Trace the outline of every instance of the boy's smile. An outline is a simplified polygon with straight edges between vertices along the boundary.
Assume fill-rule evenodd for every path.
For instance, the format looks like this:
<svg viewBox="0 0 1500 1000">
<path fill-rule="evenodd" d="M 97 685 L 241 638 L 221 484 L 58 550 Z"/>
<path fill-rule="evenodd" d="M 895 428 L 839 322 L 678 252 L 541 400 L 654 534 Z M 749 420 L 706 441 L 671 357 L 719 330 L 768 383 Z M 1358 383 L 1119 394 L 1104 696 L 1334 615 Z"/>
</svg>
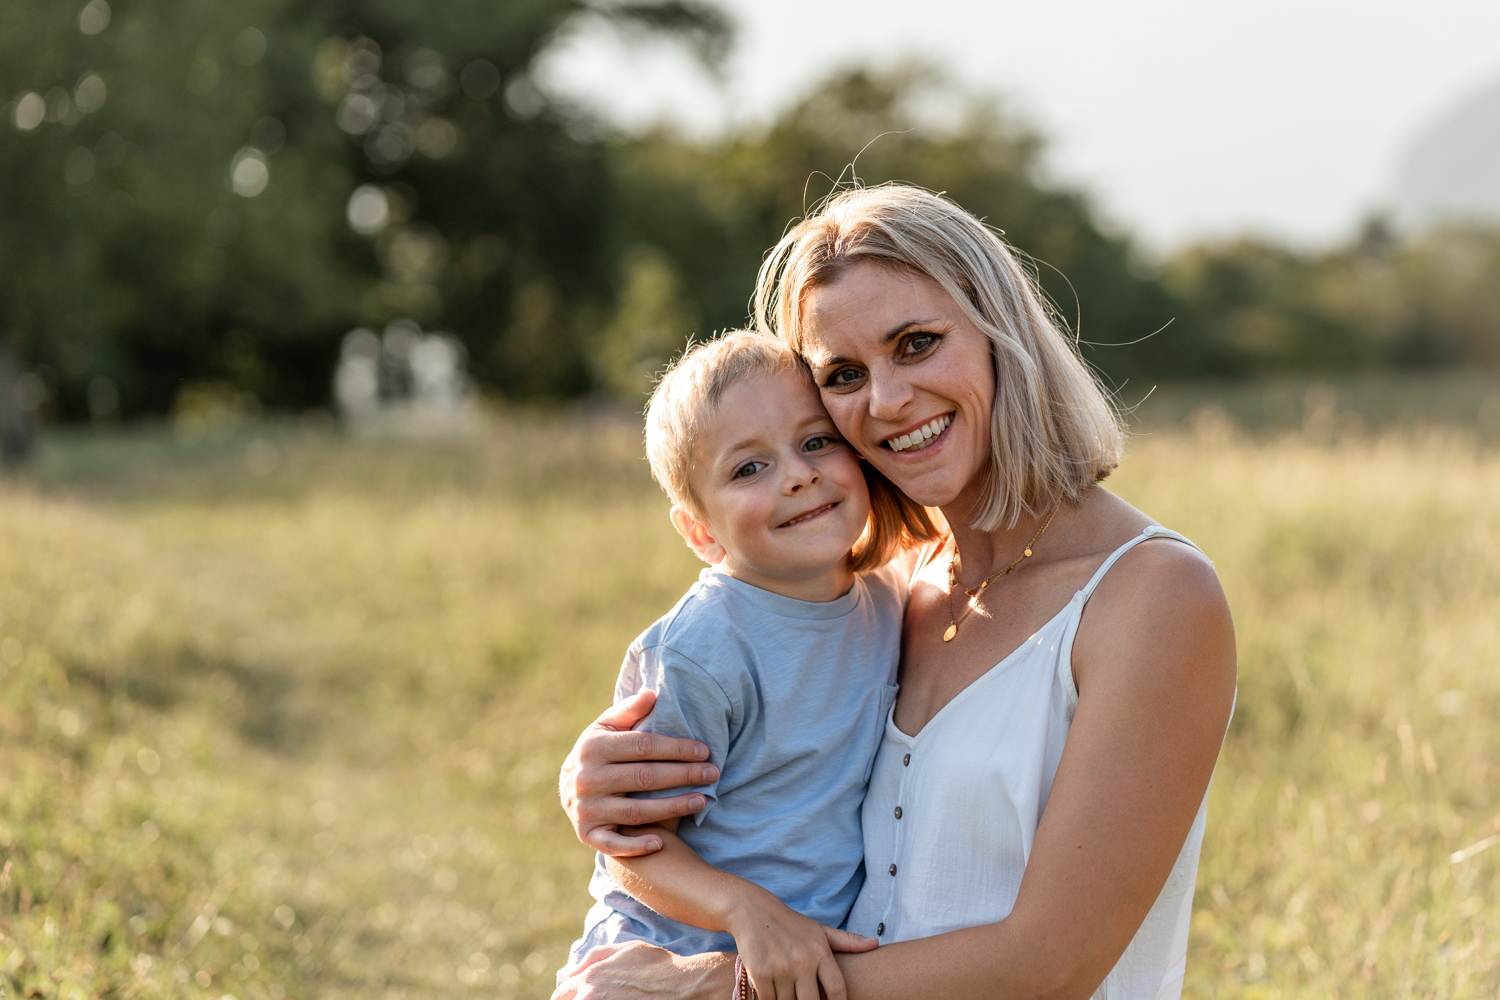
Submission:
<svg viewBox="0 0 1500 1000">
<path fill-rule="evenodd" d="M 852 583 L 847 557 L 870 517 L 868 490 L 855 453 L 838 434 L 811 381 L 802 370 L 748 379 L 726 389 L 693 442 L 692 484 L 702 508 L 702 521 L 675 507 L 673 521 L 699 554 L 735 577 L 759 587 L 802 600 L 827 601 L 841 596 Z"/>
</svg>

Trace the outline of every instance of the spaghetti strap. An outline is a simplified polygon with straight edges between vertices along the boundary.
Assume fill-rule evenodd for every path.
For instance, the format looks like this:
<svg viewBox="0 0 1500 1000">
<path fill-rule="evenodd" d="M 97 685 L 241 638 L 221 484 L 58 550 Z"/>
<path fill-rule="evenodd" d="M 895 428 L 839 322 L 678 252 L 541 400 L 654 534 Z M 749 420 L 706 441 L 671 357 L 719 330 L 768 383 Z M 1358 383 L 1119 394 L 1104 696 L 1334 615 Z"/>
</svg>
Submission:
<svg viewBox="0 0 1500 1000">
<path fill-rule="evenodd" d="M 1110 554 L 1079 593 L 1086 602 L 1106 574 L 1120 557 L 1140 543 L 1155 538 L 1170 538 L 1184 543 L 1197 549 L 1196 544 L 1180 534 L 1155 524 L 1144 527 L 1141 533 L 1127 541 Z"/>
</svg>

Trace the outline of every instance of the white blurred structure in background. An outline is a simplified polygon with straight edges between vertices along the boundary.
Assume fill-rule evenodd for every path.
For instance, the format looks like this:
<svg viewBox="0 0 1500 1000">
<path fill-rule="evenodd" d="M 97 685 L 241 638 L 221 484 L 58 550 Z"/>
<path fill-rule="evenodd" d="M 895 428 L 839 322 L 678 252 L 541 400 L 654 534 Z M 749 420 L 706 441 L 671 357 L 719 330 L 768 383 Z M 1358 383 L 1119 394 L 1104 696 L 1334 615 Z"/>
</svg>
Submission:
<svg viewBox="0 0 1500 1000">
<path fill-rule="evenodd" d="M 473 385 L 466 372 L 467 355 L 463 345 L 449 333 L 424 333 L 412 319 L 395 319 L 379 335 L 365 327 L 352 330 L 344 337 L 340 360 L 334 379 L 334 395 L 346 426 L 354 433 L 414 437 L 439 436 L 471 431 L 477 426 L 478 416 Z"/>
<path fill-rule="evenodd" d="M 1470 95 L 1429 128 L 1410 149 L 1403 163 L 1394 206 L 1395 222 L 1405 230 L 1418 230 L 1443 222 L 1500 224 L 1500 80 L 1495 80 L 1490 86 Z"/>
</svg>

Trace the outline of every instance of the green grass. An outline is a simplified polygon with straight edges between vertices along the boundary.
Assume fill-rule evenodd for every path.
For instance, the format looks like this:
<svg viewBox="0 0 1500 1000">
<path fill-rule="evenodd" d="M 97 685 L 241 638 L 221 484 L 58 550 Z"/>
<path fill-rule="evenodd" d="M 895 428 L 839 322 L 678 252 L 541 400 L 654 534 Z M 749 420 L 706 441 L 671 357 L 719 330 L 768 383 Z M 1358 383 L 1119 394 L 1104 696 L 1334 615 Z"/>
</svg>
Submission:
<svg viewBox="0 0 1500 1000">
<path fill-rule="evenodd" d="M 346 441 L 327 428 L 266 424 L 187 441 L 165 430 L 54 434 L 28 472 L 0 480 L 0 671 L 0 981 L 19 997 L 543 997 L 587 906 L 588 853 L 574 842 L 556 804 L 555 771 L 578 729 L 606 703 L 625 643 L 673 602 L 697 572 L 640 460 L 637 426 L 608 416 L 508 414 L 476 439 L 444 444 Z M 1500 831 L 1500 458 L 1460 431 L 1365 433 L 1242 436 L 1220 415 L 1183 416 L 1140 438 L 1111 487 L 1201 544 L 1217 562 L 1237 617 L 1241 658 L 1240 702 L 1213 787 L 1188 970 L 1189 997 L 1488 997 L 1500 992 L 1500 845 L 1453 865 L 1449 855 Z"/>
</svg>

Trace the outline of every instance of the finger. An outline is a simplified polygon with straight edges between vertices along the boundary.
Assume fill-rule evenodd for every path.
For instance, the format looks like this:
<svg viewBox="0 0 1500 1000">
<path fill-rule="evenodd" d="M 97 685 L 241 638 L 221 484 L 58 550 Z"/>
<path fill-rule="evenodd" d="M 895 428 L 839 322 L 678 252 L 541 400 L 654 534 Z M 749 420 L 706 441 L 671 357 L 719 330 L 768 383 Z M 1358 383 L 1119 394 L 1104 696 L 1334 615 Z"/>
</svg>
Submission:
<svg viewBox="0 0 1500 1000">
<path fill-rule="evenodd" d="M 577 966 L 569 971 L 569 977 L 575 976 L 587 968 L 614 955 L 626 946 L 621 943 L 604 944 L 590 948 L 585 954 Z"/>
<path fill-rule="evenodd" d="M 622 835 L 608 826 L 593 828 L 585 834 L 583 841 L 586 845 L 609 857 L 617 858 L 640 857 L 655 853 L 661 849 L 662 841 L 659 836 L 651 835 L 631 837 Z"/>
<path fill-rule="evenodd" d="M 754 972 L 750 970 L 749 975 L 750 984 L 757 1000 L 777 1000 L 777 982 L 768 975 L 761 975 L 758 979 Z"/>
<path fill-rule="evenodd" d="M 595 725 L 614 730 L 631 730 L 651 712 L 657 699 L 656 691 L 646 689 L 608 709 L 596 719 Z"/>
<path fill-rule="evenodd" d="M 818 979 L 821 983 L 828 1000 L 842 1000 L 846 994 L 846 986 L 840 968 L 831 955 L 825 957 L 818 969 Z"/>
<path fill-rule="evenodd" d="M 799 977 L 796 981 L 794 987 L 796 1000 L 821 1000 L 819 988 L 819 973 L 815 970 L 813 973 Z"/>
<path fill-rule="evenodd" d="M 586 829 L 602 826 L 642 826 L 661 822 L 667 819 L 692 815 L 706 808 L 706 798 L 700 793 L 687 793 L 683 795 L 660 799 L 640 799 L 617 795 L 587 800 L 579 806 L 579 827 Z"/>
<path fill-rule="evenodd" d="M 585 763 L 609 764 L 642 761 L 706 761 L 710 752 L 705 744 L 692 739 L 671 737 L 656 733 L 631 731 L 618 732 L 600 728 L 586 735 L 579 745 L 579 759 Z"/>
<path fill-rule="evenodd" d="M 858 953 L 872 950 L 879 946 L 879 942 L 877 938 L 868 937 L 843 930 L 825 927 L 829 947 L 834 951 L 839 952 Z"/>
<path fill-rule="evenodd" d="M 719 768 L 711 763 L 694 764 L 644 761 L 621 763 L 602 760 L 585 762 L 572 777 L 572 786 L 564 785 L 564 790 L 573 792 L 581 801 L 601 796 L 617 795 L 711 784 L 719 779 Z"/>
</svg>

